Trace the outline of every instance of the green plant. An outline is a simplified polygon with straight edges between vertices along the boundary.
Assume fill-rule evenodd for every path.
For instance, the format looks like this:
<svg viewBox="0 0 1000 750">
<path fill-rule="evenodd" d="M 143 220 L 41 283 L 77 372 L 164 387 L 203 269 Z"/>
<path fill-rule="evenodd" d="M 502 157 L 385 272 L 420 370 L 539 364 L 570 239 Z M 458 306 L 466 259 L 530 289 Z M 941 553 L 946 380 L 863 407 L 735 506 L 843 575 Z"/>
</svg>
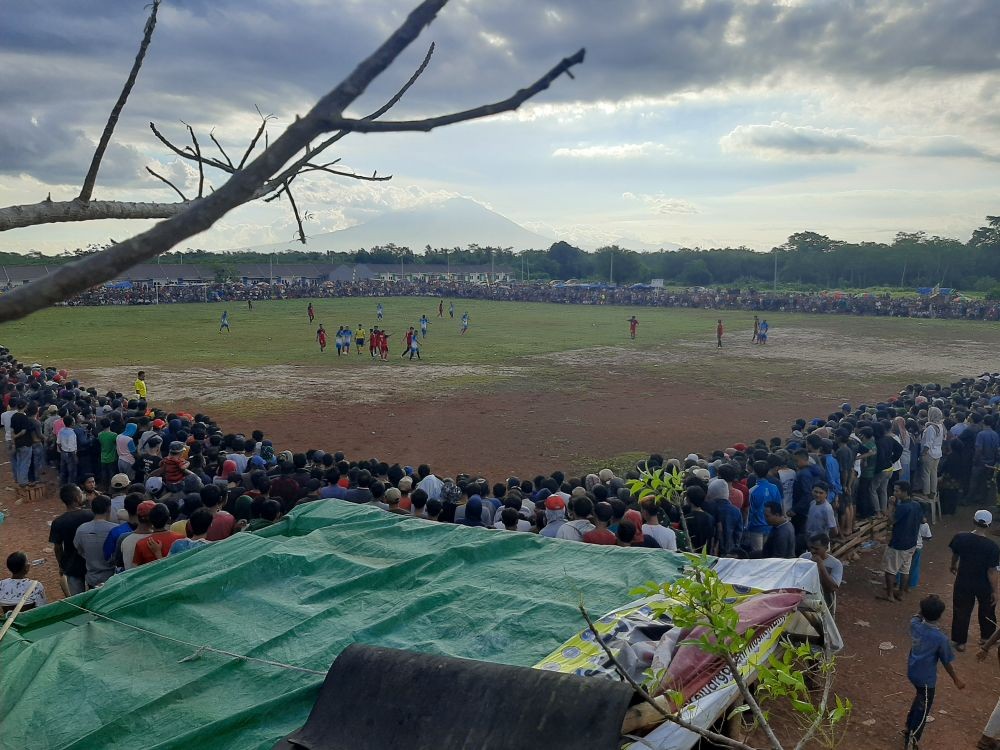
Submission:
<svg viewBox="0 0 1000 750">
<path fill-rule="evenodd" d="M 829 705 L 835 669 L 835 659 L 827 648 L 818 652 L 808 643 L 795 644 L 784 638 L 778 648 L 766 658 L 755 658 L 751 645 L 757 635 L 757 629 L 749 628 L 741 633 L 739 615 L 730 598 L 731 590 L 711 567 L 711 562 L 707 555 L 689 555 L 690 565 L 685 575 L 668 584 L 649 583 L 629 593 L 635 596 L 664 596 L 663 600 L 651 602 L 653 609 L 670 617 L 675 626 L 691 631 L 698 629 L 701 633 L 697 638 L 683 642 L 722 660 L 728 668 L 745 702 L 731 711 L 730 716 L 739 715 L 749 730 L 759 729 L 766 737 L 771 750 L 785 750 L 770 724 L 772 706 L 788 706 L 802 734 L 794 748 L 800 750 L 814 741 L 831 748 L 836 745 L 836 728 L 849 717 L 852 709 L 851 702 L 834 695 L 834 708 Z M 666 670 L 648 671 L 643 682 L 644 698 L 662 690 L 666 676 Z M 667 689 L 662 693 L 678 711 L 686 699 L 679 691 Z M 746 680 L 753 672 L 742 673 L 738 663 L 744 654 L 757 677 L 752 689 Z M 821 695 L 817 703 L 809 686 L 815 677 L 824 680 Z M 749 745 L 728 743 L 732 747 L 749 747 Z"/>
<path fill-rule="evenodd" d="M 645 499 L 652 499 L 658 504 L 668 503 L 678 509 L 684 536 L 685 545 L 678 545 L 678 549 L 691 548 L 691 538 L 683 509 L 685 492 L 683 474 L 672 467 L 668 470 L 661 468 L 651 470 L 646 469 L 641 472 L 639 479 L 629 481 L 630 492 L 641 501 Z"/>
</svg>

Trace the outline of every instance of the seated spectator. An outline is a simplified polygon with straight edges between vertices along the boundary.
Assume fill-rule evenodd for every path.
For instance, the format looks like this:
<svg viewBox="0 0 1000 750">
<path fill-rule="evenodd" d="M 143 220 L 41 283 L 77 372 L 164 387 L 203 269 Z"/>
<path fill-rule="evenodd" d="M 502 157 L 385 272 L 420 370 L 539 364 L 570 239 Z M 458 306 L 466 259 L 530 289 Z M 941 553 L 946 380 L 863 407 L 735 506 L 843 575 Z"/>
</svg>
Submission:
<svg viewBox="0 0 1000 750">
<path fill-rule="evenodd" d="M 32 584 L 37 584 L 23 606 L 22 611 L 45 605 L 47 601 L 42 583 L 28 577 L 29 567 L 27 555 L 23 552 L 13 552 L 6 558 L 6 566 L 11 576 L 0 580 L 0 612 L 9 612 L 15 608 Z"/>
<path fill-rule="evenodd" d="M 824 597 L 831 612 L 836 614 L 836 596 L 843 579 L 843 564 L 829 552 L 830 538 L 825 534 L 818 534 L 811 537 L 808 541 L 808 551 L 802 554 L 801 558 L 816 562 Z"/>
</svg>

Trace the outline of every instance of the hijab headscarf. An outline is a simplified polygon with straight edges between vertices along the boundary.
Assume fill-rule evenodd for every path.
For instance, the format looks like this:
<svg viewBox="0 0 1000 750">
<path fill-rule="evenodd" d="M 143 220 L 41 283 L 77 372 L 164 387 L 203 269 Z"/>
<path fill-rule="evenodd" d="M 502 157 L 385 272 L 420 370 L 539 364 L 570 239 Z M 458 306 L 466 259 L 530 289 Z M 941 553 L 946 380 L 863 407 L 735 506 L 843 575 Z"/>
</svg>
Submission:
<svg viewBox="0 0 1000 750">
<path fill-rule="evenodd" d="M 478 495 L 472 495 L 469 499 L 465 506 L 465 514 L 461 523 L 466 526 L 475 527 L 483 527 L 482 516 L 482 498 Z"/>
<path fill-rule="evenodd" d="M 939 424 L 943 422 L 943 414 L 940 408 L 933 406 L 928 409 L 927 417 L 929 421 L 936 424 Z"/>
<path fill-rule="evenodd" d="M 907 429 L 906 421 L 902 416 L 898 416 L 893 419 L 894 432 L 899 438 L 904 450 L 908 449 L 910 444 L 910 435 Z"/>
<path fill-rule="evenodd" d="M 639 546 L 643 544 L 644 540 L 644 536 L 642 530 L 643 522 L 641 514 L 636 509 L 628 509 L 623 516 L 623 520 L 627 520 L 633 524 L 635 528 L 635 535 L 632 541 L 633 546 Z"/>
<path fill-rule="evenodd" d="M 238 472 L 237 466 L 235 460 L 227 459 L 222 464 L 219 472 L 219 476 L 227 480 L 230 475 Z"/>
</svg>

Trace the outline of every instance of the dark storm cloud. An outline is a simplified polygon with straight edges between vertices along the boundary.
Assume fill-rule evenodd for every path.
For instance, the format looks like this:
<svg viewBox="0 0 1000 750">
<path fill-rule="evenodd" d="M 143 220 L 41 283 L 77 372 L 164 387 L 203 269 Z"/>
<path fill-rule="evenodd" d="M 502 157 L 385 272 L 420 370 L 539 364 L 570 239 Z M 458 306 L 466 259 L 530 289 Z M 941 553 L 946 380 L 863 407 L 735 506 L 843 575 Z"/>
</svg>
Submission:
<svg viewBox="0 0 1000 750">
<path fill-rule="evenodd" d="M 427 114 L 505 96 L 542 73 L 563 56 L 585 45 L 589 54 L 575 81 L 561 79 L 544 96 L 544 101 L 584 101 L 663 96 L 706 87 L 769 82 L 787 74 L 869 82 L 951 77 L 998 70 L 995 40 L 1000 37 L 1000 17 L 993 0 L 937 0 L 912 7 L 894 0 L 797 3 L 787 7 L 768 2 L 609 0 L 454 0 L 425 34 L 359 103 L 358 112 L 375 106 L 407 77 L 431 41 L 439 43 L 431 68 L 398 109 L 398 114 Z M 236 112 L 252 112 L 254 103 L 288 121 L 343 77 L 395 27 L 415 3 L 392 0 L 318 2 L 307 0 L 165 0 L 147 62 L 121 125 L 122 137 L 156 146 L 143 130 L 148 119 L 174 123 L 180 119 L 209 126 Z M 146 14 L 146 0 L 48 0 L 40 3 L 5 4 L 0 14 L 0 100 L 16 133 L 30 132 L 31 117 L 63 131 L 55 147 L 67 153 L 82 129 L 95 138 L 133 58 Z M 51 180 L 63 168 L 39 146 L 13 156 L 0 150 L 0 172 L 27 170 L 41 179 Z M 238 143 L 243 134 L 223 134 Z"/>
</svg>

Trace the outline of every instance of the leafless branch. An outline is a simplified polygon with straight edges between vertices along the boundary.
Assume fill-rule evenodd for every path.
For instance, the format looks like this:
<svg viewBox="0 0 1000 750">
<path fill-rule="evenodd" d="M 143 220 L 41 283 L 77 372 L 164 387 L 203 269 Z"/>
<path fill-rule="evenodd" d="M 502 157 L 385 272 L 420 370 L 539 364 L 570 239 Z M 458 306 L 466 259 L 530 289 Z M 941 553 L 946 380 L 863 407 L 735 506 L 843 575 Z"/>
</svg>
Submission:
<svg viewBox="0 0 1000 750">
<path fill-rule="evenodd" d="M 187 202 L 188 200 L 180 189 L 170 181 L 147 166 L 146 169 L 149 173 L 169 186 L 180 196 L 181 200 Z"/>
<path fill-rule="evenodd" d="M 346 172 L 332 169 L 317 165 L 306 164 L 299 172 L 299 174 L 305 174 L 311 172 L 322 172 L 338 176 L 365 181 L 387 181 L 392 179 L 392 175 L 378 176 L 376 171 L 370 176 L 359 174 L 352 172 Z"/>
<path fill-rule="evenodd" d="M 194 150 L 189 146 L 182 149 L 173 143 L 162 134 L 156 127 L 154 123 L 150 122 L 149 125 L 151 130 L 158 139 L 173 152 L 184 159 L 201 163 L 221 170 L 227 173 L 232 174 L 235 170 L 225 163 L 211 157 L 203 156 L 199 157 Z"/>
<path fill-rule="evenodd" d="M 235 170 L 235 168 L 230 158 L 218 140 L 214 137 L 214 129 L 209 131 L 209 136 L 220 152 L 225 159 L 229 167 Z"/>
<path fill-rule="evenodd" d="M 17 205 L 0 208 L 0 232 L 42 224 L 89 221 L 100 219 L 163 219 L 173 217 L 185 210 L 192 203 L 160 203 L 113 201 L 83 201 L 75 200 L 58 202 L 47 200 L 32 204 Z"/>
<path fill-rule="evenodd" d="M 82 187 L 78 200 L 86 202 L 91 199 L 96 182 L 97 176 L 103 156 L 109 144 L 120 115 L 135 84 L 154 31 L 160 0 L 153 0 L 151 9 L 144 28 L 143 38 L 129 75 L 116 103 L 113 108 L 100 138 Z"/>
<path fill-rule="evenodd" d="M 367 121 L 376 119 L 386 112 L 400 100 L 426 69 L 435 50 L 435 44 L 432 43 L 419 66 L 403 86 L 383 105 L 362 119 Z M 308 148 L 305 154 L 288 167 L 271 182 L 282 184 L 284 180 L 297 173 L 304 164 L 350 133 L 348 131 L 341 131 L 326 139 L 318 146 L 314 148 Z"/>
<path fill-rule="evenodd" d="M 563 74 L 570 75 L 570 69 L 584 60 L 585 50 L 581 49 L 572 56 L 564 59 L 541 78 L 530 86 L 501 101 L 450 114 L 418 120 L 400 121 L 380 121 L 358 120 L 340 117 L 331 117 L 326 123 L 328 128 L 351 132 L 367 133 L 384 132 L 427 132 L 435 128 L 515 110 L 529 99 L 548 88 L 554 80 Z"/>
<path fill-rule="evenodd" d="M 581 601 L 578 608 L 595 640 L 601 647 L 617 672 L 636 692 L 645 702 L 653 707 L 664 719 L 717 744 L 740 750 L 756 750 L 753 747 L 742 742 L 697 726 L 688 722 L 675 713 L 668 711 L 653 698 L 646 689 L 633 678 L 620 662 L 609 646 L 605 643 Z"/>
<path fill-rule="evenodd" d="M 365 92 L 370 83 L 383 73 L 437 16 L 448 0 L 423 0 L 407 17 L 395 32 L 331 91 L 319 100 L 305 116 L 295 121 L 244 168 L 237 170 L 219 189 L 208 196 L 185 204 L 177 204 L 181 209 L 178 214 L 131 238 L 100 252 L 61 267 L 53 273 L 0 297 L 0 322 L 17 319 L 106 281 L 132 266 L 161 254 L 177 244 L 206 229 L 231 210 L 258 196 L 258 191 L 301 150 L 344 118 L 344 110 Z M 547 78 L 511 98 L 511 105 L 514 109 L 529 96 L 547 87 L 551 81 Z M 557 69 L 560 74 L 583 59 L 583 51 L 561 63 Z M 490 114 L 498 110 L 496 105 L 491 105 Z M 0 222 L 5 218 L 0 209 Z"/>
<path fill-rule="evenodd" d="M 237 169 L 242 169 L 255 147 L 261 135 L 265 133 L 268 121 L 272 119 L 276 119 L 274 115 L 270 114 L 265 116 L 260 111 L 259 107 L 255 107 L 261 118 L 261 123 L 257 131 L 252 139 L 239 164 Z"/>
<path fill-rule="evenodd" d="M 198 198 L 202 198 L 204 189 L 204 165 L 199 144 L 193 129 L 189 124 L 183 123 L 186 127 L 189 133 L 193 143 L 195 157 L 198 164 L 199 175 L 198 192 Z"/>
<path fill-rule="evenodd" d="M 292 192 L 288 184 L 286 183 L 283 189 L 284 193 L 288 196 L 293 213 L 297 223 L 297 228 L 299 239 L 302 244 L 306 244 L 307 240 L 304 231 L 303 222 Z"/>
<path fill-rule="evenodd" d="M 823 663 L 826 667 L 823 694 L 815 718 L 793 750 L 804 750 L 820 726 L 826 719 L 826 710 L 835 675 L 834 669 L 831 666 L 831 654 L 829 646 L 824 643 Z"/>
</svg>

